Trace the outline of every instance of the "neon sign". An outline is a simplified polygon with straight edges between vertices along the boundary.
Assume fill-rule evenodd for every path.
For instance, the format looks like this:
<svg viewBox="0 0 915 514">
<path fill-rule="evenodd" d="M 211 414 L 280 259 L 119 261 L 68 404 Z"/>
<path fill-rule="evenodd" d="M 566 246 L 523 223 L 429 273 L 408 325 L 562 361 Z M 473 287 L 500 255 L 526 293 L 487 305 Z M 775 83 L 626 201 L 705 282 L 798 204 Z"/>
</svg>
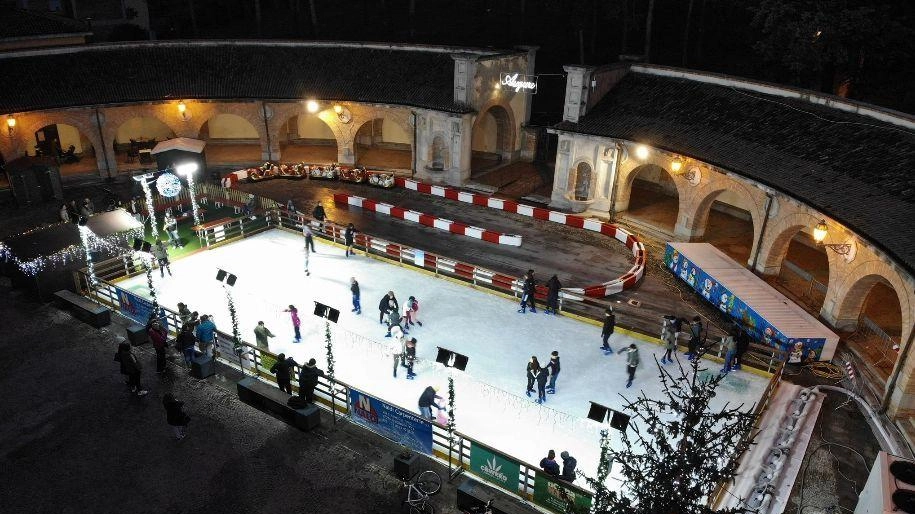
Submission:
<svg viewBox="0 0 915 514">
<path fill-rule="evenodd" d="M 500 82 L 501 86 L 513 89 L 515 93 L 523 91 L 532 94 L 536 94 L 537 88 L 537 76 L 532 76 L 522 75 L 518 73 L 511 74 L 505 73 L 500 73 Z"/>
</svg>

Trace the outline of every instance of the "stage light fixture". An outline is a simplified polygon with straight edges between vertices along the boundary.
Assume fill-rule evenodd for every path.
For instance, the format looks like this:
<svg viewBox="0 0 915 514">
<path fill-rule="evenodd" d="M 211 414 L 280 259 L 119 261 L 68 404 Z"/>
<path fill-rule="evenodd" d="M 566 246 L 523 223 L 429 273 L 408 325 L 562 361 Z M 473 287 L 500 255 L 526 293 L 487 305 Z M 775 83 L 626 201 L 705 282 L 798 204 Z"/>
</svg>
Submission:
<svg viewBox="0 0 915 514">
<path fill-rule="evenodd" d="M 315 316 L 326 319 L 331 322 L 336 323 L 338 322 L 340 312 L 339 310 L 319 302 L 314 301 L 315 307 L 313 313 Z"/>
<path fill-rule="evenodd" d="M 438 346 L 438 351 L 436 359 L 435 361 L 444 365 L 461 371 L 465 370 L 469 360 L 467 356 Z"/>
<path fill-rule="evenodd" d="M 226 271 L 221 269 L 218 269 L 216 277 L 216 281 L 224 282 L 228 286 L 234 286 L 237 280 L 237 276 Z"/>
<path fill-rule="evenodd" d="M 182 175 L 186 176 L 192 174 L 198 170 L 199 166 L 196 162 L 189 162 L 180 164 L 175 167 L 175 171 Z"/>
</svg>

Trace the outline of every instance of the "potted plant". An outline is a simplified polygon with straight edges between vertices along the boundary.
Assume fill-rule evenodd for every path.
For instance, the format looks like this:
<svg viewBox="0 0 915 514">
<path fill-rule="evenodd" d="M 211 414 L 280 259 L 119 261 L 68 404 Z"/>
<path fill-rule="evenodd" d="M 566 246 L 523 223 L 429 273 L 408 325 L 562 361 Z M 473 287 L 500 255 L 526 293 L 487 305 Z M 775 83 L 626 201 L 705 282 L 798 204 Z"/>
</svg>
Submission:
<svg viewBox="0 0 915 514">
<path fill-rule="evenodd" d="M 407 480 L 416 475 L 419 471 L 419 460 L 420 456 L 404 444 L 401 444 L 399 452 L 395 455 L 394 462 L 394 475 L 403 480 Z"/>
</svg>

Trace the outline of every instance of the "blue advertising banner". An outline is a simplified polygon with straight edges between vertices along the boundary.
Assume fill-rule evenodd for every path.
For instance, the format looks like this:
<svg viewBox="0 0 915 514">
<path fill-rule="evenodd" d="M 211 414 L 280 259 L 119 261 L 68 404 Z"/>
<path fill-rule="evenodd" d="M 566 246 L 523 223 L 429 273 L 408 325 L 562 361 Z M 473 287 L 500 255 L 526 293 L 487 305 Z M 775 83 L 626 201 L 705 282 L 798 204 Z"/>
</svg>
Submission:
<svg viewBox="0 0 915 514">
<path fill-rule="evenodd" d="M 432 426 L 430 421 L 423 418 L 416 414 L 392 405 L 358 390 L 350 388 L 350 414 L 353 421 L 390 439 L 401 443 L 414 450 L 428 455 L 432 455 Z"/>
<path fill-rule="evenodd" d="M 142 325 L 146 325 L 151 315 L 153 308 L 151 301 L 128 291 L 122 289 L 118 289 L 120 312 L 127 317 Z M 167 318 L 160 313 L 160 321 L 167 332 L 169 330 Z"/>
<path fill-rule="evenodd" d="M 664 260 L 666 267 L 676 276 L 685 282 L 706 300 L 716 306 L 720 311 L 741 322 L 744 328 L 759 342 L 789 352 L 789 362 L 798 362 L 811 350 L 817 359 L 827 341 L 823 338 L 795 338 L 783 333 L 770 323 L 766 319 L 709 274 L 668 244 L 665 251 Z"/>
</svg>

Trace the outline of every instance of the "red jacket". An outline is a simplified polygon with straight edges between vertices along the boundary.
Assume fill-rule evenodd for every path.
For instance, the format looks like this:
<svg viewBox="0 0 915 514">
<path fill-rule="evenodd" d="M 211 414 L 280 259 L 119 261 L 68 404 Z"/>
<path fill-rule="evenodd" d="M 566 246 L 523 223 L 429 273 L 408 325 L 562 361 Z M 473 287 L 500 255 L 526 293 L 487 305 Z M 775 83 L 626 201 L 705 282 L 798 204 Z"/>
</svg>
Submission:
<svg viewBox="0 0 915 514">
<path fill-rule="evenodd" d="M 167 345 L 167 338 L 168 334 L 165 329 L 160 328 L 158 329 L 150 327 L 148 331 L 148 334 L 153 345 L 157 349 L 164 349 Z"/>
</svg>

